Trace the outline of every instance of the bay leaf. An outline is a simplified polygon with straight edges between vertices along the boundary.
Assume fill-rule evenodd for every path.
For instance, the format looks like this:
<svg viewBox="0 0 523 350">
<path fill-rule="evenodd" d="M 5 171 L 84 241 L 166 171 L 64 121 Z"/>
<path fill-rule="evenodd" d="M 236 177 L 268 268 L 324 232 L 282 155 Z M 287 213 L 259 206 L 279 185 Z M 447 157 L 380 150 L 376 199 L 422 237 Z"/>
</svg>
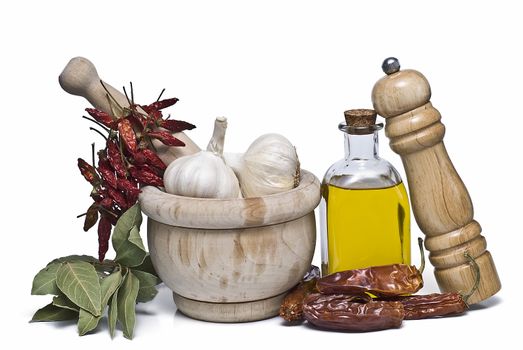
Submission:
<svg viewBox="0 0 523 350">
<path fill-rule="evenodd" d="M 56 274 L 60 266 L 60 263 L 51 263 L 37 273 L 34 278 L 33 281 L 31 292 L 32 295 L 41 295 L 52 294 L 56 295 L 60 294 L 60 290 L 58 288 L 56 284 Z"/>
<path fill-rule="evenodd" d="M 93 266 L 87 262 L 81 261 L 74 261 L 72 262 L 64 262 L 57 271 L 56 278 L 56 283 L 59 289 L 73 302 L 80 307 L 96 316 L 101 315 L 101 288 L 99 278 Z"/>
<path fill-rule="evenodd" d="M 108 324 L 109 330 L 111 337 L 113 337 L 115 331 L 117 319 L 117 314 L 118 308 L 117 304 L 118 300 L 118 289 L 111 297 L 109 302 L 108 317 Z"/>
<path fill-rule="evenodd" d="M 30 322 L 41 322 L 58 321 L 73 320 L 78 318 L 78 312 L 72 310 L 61 308 L 56 306 L 51 303 L 40 309 L 36 311 L 32 318 Z"/>
<path fill-rule="evenodd" d="M 122 281 L 122 274 L 119 269 L 108 276 L 102 279 L 101 284 L 100 282 L 101 288 L 101 302 L 102 312 L 108 302 L 112 295 L 116 292 L 120 285 Z"/>
<path fill-rule="evenodd" d="M 139 229 L 142 221 L 142 217 L 140 207 L 138 203 L 126 210 L 118 220 L 116 225 L 113 231 L 112 238 L 112 244 L 117 254 L 119 253 L 122 248 L 123 244 L 128 241 L 129 236 L 130 232 L 133 227 L 137 227 Z"/>
<path fill-rule="evenodd" d="M 146 251 L 146 248 L 145 248 L 141 237 L 140 234 L 139 228 L 137 226 L 133 226 L 133 227 L 130 232 L 129 236 L 128 241 L 133 244 L 139 248 L 144 251 Z"/>
<path fill-rule="evenodd" d="M 82 261 L 92 263 L 99 263 L 98 259 L 91 256 L 85 255 L 70 255 L 68 256 L 62 257 L 52 260 L 48 265 L 55 263 L 71 262 L 76 261 Z"/>
<path fill-rule="evenodd" d="M 138 227 L 134 226 L 131 230 L 129 236 L 132 240 L 127 240 L 121 243 L 120 247 L 116 254 L 115 261 L 121 264 L 129 267 L 133 267 L 141 265 L 145 259 L 148 254 L 143 245 L 143 243 L 139 235 Z"/>
<path fill-rule="evenodd" d="M 75 304 L 68 298 L 65 295 L 61 294 L 54 297 L 53 300 L 52 304 L 58 307 L 75 311 L 79 312 L 79 307 Z"/>
<path fill-rule="evenodd" d="M 133 270 L 133 274 L 137 277 L 140 282 L 139 287 L 137 298 L 137 302 L 147 302 L 151 300 L 155 297 L 158 292 L 155 286 L 162 281 L 154 275 L 146 272 L 137 270 Z"/>
<path fill-rule="evenodd" d="M 83 309 L 80 309 L 79 313 L 78 326 L 77 324 L 79 335 L 82 336 L 96 328 L 102 316 L 95 316 L 93 315 L 89 312 Z"/>
<path fill-rule="evenodd" d="M 118 292 L 117 309 L 117 318 L 122 326 L 124 337 L 132 340 L 135 323 L 136 313 L 135 307 L 139 289 L 139 280 L 130 270 L 125 279 Z"/>
<path fill-rule="evenodd" d="M 142 264 L 133 268 L 134 271 L 138 270 L 143 271 L 154 275 L 160 280 L 159 284 L 161 281 L 157 273 L 154 268 L 154 267 L 149 253 L 144 260 Z"/>
</svg>

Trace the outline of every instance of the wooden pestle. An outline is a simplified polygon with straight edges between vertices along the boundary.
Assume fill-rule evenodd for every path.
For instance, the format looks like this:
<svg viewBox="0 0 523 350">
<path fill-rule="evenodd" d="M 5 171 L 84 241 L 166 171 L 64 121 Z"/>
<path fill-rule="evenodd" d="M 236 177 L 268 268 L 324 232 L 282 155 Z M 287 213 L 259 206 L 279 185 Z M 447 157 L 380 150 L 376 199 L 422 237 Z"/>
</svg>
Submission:
<svg viewBox="0 0 523 350">
<path fill-rule="evenodd" d="M 112 115 L 113 113 L 104 86 L 121 107 L 129 107 L 128 99 L 120 92 L 107 83 L 103 82 L 103 85 L 96 69 L 92 62 L 85 58 L 81 57 L 76 57 L 71 59 L 62 72 L 59 77 L 59 82 L 62 88 L 70 94 L 84 97 L 96 108 Z M 200 149 L 186 134 L 181 132 L 172 134 L 186 144 L 184 147 L 174 147 L 166 146 L 158 140 L 153 140 L 153 144 L 159 156 L 167 165 L 177 158 L 198 152 Z"/>
<path fill-rule="evenodd" d="M 425 245 L 430 252 L 429 258 L 435 269 L 434 273 L 440 289 L 445 292 L 454 291 L 469 292 L 474 285 L 476 277 L 475 270 L 463 254 L 467 252 L 475 259 L 480 271 L 480 280 L 478 288 L 467 302 L 474 304 L 486 299 L 500 290 L 501 284 L 490 252 L 486 250 L 486 240 L 481 234 L 481 228 L 478 222 L 473 219 L 473 206 L 467 189 L 453 166 L 443 142 L 445 127 L 440 121 L 442 115 L 430 104 L 431 90 L 427 80 L 420 72 L 413 70 L 400 70 L 399 61 L 394 58 L 389 58 L 384 61 L 382 68 L 387 75 L 380 79 L 375 85 L 372 92 L 373 105 L 378 114 L 386 118 L 385 134 L 389 137 L 391 149 L 401 156 L 408 180 L 410 196 L 413 212 L 417 223 L 426 236 Z"/>
</svg>

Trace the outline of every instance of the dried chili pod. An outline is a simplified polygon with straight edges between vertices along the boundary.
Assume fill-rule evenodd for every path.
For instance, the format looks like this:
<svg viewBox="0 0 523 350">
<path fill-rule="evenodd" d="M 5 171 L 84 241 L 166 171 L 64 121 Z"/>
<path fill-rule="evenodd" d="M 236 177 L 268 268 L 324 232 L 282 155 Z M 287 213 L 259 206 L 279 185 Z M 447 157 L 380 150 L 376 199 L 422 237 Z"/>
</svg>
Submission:
<svg viewBox="0 0 523 350">
<path fill-rule="evenodd" d="M 96 186 L 97 184 L 100 180 L 96 172 L 95 168 L 84 160 L 80 158 L 78 158 L 77 163 L 81 173 L 84 177 L 91 185 Z"/>
<path fill-rule="evenodd" d="M 108 251 L 108 244 L 111 232 L 112 227 L 111 222 L 106 216 L 102 216 L 99 222 L 98 227 L 98 235 L 99 249 L 98 253 L 100 263 L 104 260 L 106 252 Z"/>
<path fill-rule="evenodd" d="M 145 106 L 141 106 L 148 114 L 150 110 L 159 110 L 164 109 L 173 105 L 180 100 L 177 98 L 167 98 L 169 99 L 160 100 Z"/>
<path fill-rule="evenodd" d="M 143 164 L 147 164 L 161 170 L 165 170 L 167 167 L 163 161 L 159 157 L 155 152 L 149 149 L 143 149 L 133 154 L 133 157 L 137 164 L 141 165 Z"/>
<path fill-rule="evenodd" d="M 354 296 L 339 294 L 324 295 L 324 294 L 315 293 L 307 296 L 304 301 L 303 310 L 304 316 L 307 321 L 317 327 L 331 330 L 364 332 L 369 331 L 374 331 L 400 327 L 405 314 L 403 306 L 401 302 L 389 301 L 371 301 L 364 303 L 353 301 Z"/>
<path fill-rule="evenodd" d="M 162 120 L 158 121 L 158 126 L 162 127 L 172 132 L 180 132 L 186 130 L 191 130 L 195 128 L 195 125 L 192 124 L 184 121 L 169 119 L 165 120 Z"/>
<path fill-rule="evenodd" d="M 116 176 L 114 172 L 109 166 L 107 162 L 99 162 L 98 171 L 100 174 L 102 178 L 109 186 L 117 188 L 117 180 Z"/>
<path fill-rule="evenodd" d="M 368 292 L 376 296 L 396 296 L 404 294 L 413 294 L 423 287 L 422 273 L 414 266 L 402 264 L 394 264 L 392 265 L 376 266 L 367 268 L 343 271 L 334 273 L 326 276 L 318 280 L 317 285 L 318 290 L 324 294 L 345 294 L 356 295 Z"/>
<path fill-rule="evenodd" d="M 126 168 L 121 155 L 119 148 L 114 139 L 107 141 L 107 151 L 108 159 L 112 167 L 116 172 L 118 176 L 123 178 L 127 176 Z"/>
<path fill-rule="evenodd" d="M 132 127 L 131 122 L 127 119 L 121 119 L 118 125 L 118 128 L 119 134 L 124 144 L 127 148 L 130 153 L 133 153 L 137 151 L 137 144 L 136 135 Z"/>
<path fill-rule="evenodd" d="M 280 307 L 279 315 L 288 322 L 302 320 L 303 318 L 303 302 L 306 296 L 317 291 L 316 287 L 316 283 L 319 278 L 319 269 L 315 266 L 311 266 L 311 270 L 306 274 L 302 281 L 287 293 Z"/>
<path fill-rule="evenodd" d="M 128 206 L 128 204 L 125 198 L 122 194 L 121 192 L 110 186 L 108 186 L 107 189 L 110 198 L 113 199 L 116 204 L 121 208 L 125 210 Z"/>
<path fill-rule="evenodd" d="M 112 129 L 115 129 L 115 122 L 112 116 L 107 113 L 104 112 L 96 109 L 90 108 L 86 108 L 85 111 L 98 122 Z"/>
<path fill-rule="evenodd" d="M 92 227 L 95 225 L 98 220 L 98 205 L 95 201 L 88 209 L 86 213 L 84 223 L 83 230 L 86 232 Z"/>
<path fill-rule="evenodd" d="M 185 143 L 173 136 L 170 132 L 164 131 L 152 131 L 147 134 L 149 137 L 157 139 L 163 143 L 164 144 L 170 146 L 185 146 Z"/>
<path fill-rule="evenodd" d="M 426 318 L 451 315 L 455 315 L 463 313 L 468 309 L 468 306 L 460 293 L 454 292 L 450 292 L 448 293 L 436 293 L 425 295 L 399 296 L 400 297 L 387 298 L 386 301 L 397 301 L 402 303 L 405 311 L 405 319 L 408 320 L 422 319 Z"/>
<path fill-rule="evenodd" d="M 139 169 L 136 167 L 131 167 L 130 170 L 131 176 L 139 182 L 144 185 L 161 186 L 159 187 L 163 186 L 163 179 L 157 175 L 152 172 L 145 169 Z"/>
</svg>

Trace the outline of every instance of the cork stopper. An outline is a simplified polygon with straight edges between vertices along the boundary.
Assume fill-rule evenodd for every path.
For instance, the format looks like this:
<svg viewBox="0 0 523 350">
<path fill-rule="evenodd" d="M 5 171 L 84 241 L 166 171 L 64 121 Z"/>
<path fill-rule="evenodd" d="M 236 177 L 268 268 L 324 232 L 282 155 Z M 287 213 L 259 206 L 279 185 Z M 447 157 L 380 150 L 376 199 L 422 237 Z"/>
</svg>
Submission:
<svg viewBox="0 0 523 350">
<path fill-rule="evenodd" d="M 344 114 L 347 126 L 354 127 L 369 127 L 375 124 L 376 120 L 376 115 L 377 115 L 375 111 L 371 109 L 352 109 L 344 112 Z"/>
</svg>

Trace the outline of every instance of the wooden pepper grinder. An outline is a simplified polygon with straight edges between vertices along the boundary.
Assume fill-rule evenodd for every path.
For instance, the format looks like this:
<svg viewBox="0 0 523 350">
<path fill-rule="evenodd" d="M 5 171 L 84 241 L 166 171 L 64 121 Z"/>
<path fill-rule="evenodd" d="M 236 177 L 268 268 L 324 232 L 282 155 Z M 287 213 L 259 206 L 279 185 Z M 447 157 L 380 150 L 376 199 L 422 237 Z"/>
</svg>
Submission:
<svg viewBox="0 0 523 350">
<path fill-rule="evenodd" d="M 385 133 L 390 139 L 390 148 L 401 156 L 407 176 L 413 213 L 420 228 L 426 236 L 425 245 L 430 252 L 429 258 L 435 269 L 435 276 L 440 289 L 445 292 L 450 291 L 468 292 L 474 286 L 476 275 L 473 267 L 464 255 L 466 251 L 474 258 L 480 269 L 480 281 L 477 290 L 469 299 L 469 303 L 476 303 L 486 299 L 500 290 L 501 284 L 490 252 L 486 250 L 486 240 L 481 234 L 481 228 L 478 222 L 473 219 L 473 206 L 467 190 L 455 169 L 450 159 L 443 142 L 445 127 L 440 121 L 442 115 L 430 104 L 431 90 L 428 81 L 420 72 L 413 70 L 400 70 L 399 61 L 394 58 L 389 58 L 384 61 L 382 68 L 387 75 L 380 79 L 375 85 L 372 92 L 373 105 L 378 114 L 387 119 Z"/>
</svg>

